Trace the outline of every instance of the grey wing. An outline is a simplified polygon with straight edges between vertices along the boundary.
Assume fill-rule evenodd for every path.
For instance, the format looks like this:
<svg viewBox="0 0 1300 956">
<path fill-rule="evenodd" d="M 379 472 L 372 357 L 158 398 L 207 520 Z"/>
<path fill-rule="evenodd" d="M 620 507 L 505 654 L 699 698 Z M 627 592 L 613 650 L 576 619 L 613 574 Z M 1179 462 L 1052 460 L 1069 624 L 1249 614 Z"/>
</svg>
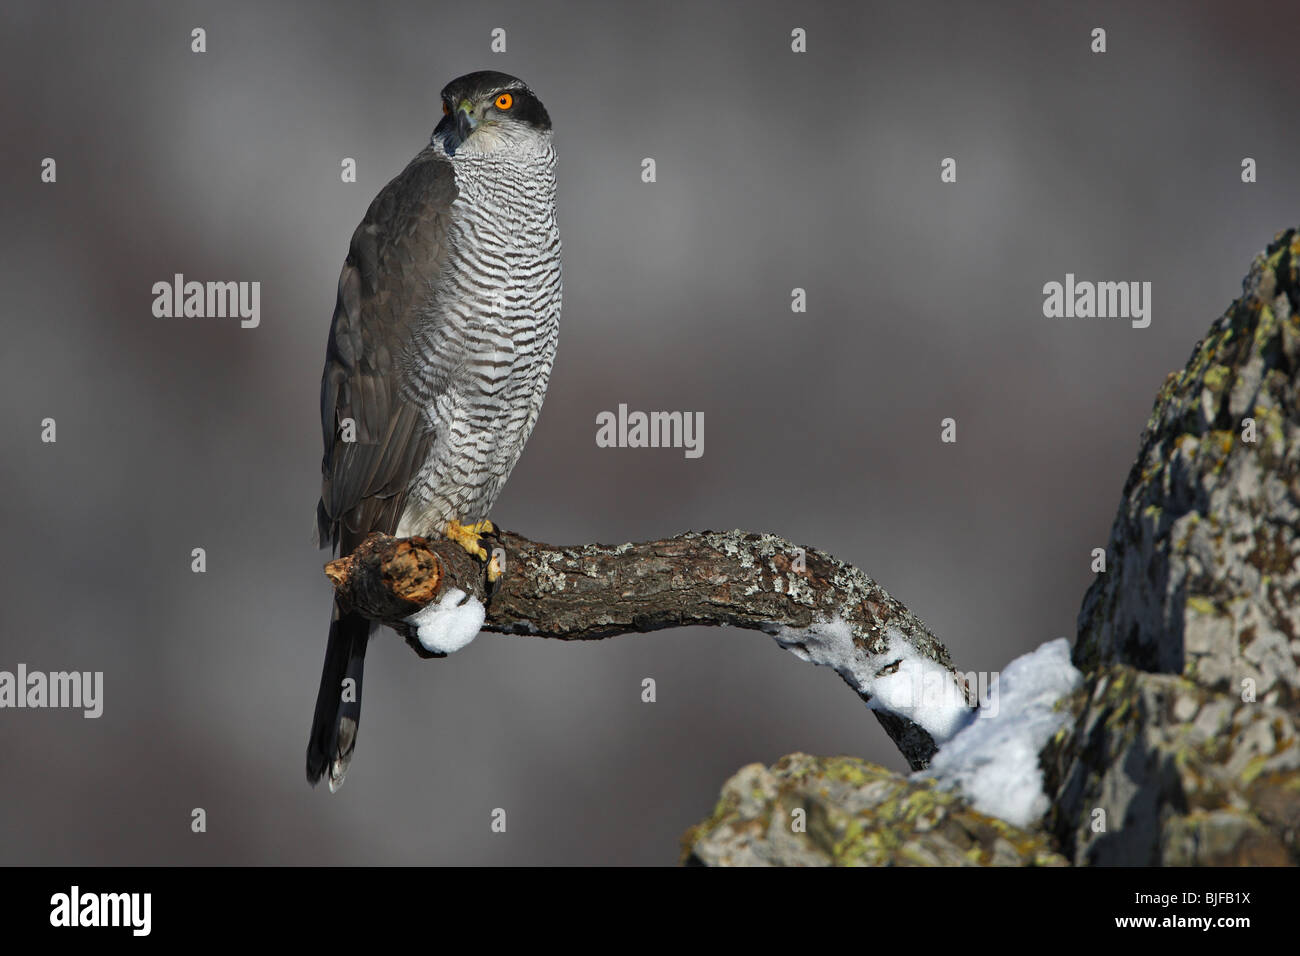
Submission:
<svg viewBox="0 0 1300 956">
<path fill-rule="evenodd" d="M 432 149 L 425 149 L 378 194 L 354 234 L 340 279 L 321 386 L 321 408 L 324 443 L 321 498 L 317 510 L 317 533 L 322 546 L 340 545 L 340 553 L 347 554 L 371 531 L 394 532 L 404 504 L 408 485 L 427 456 L 434 437 L 419 409 L 403 400 L 399 366 L 412 335 L 413 320 L 434 291 L 446 259 L 451 205 L 457 194 L 451 162 Z M 343 441 L 342 423 L 349 418 L 355 425 L 355 442 Z"/>
</svg>

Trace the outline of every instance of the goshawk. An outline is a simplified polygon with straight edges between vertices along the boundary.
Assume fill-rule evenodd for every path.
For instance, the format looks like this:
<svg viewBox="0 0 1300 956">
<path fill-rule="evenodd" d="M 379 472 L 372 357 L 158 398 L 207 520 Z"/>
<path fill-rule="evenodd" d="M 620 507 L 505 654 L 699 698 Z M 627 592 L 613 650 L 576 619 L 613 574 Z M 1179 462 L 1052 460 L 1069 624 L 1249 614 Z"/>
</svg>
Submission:
<svg viewBox="0 0 1300 956">
<path fill-rule="evenodd" d="M 375 198 L 354 235 L 341 273 L 322 380 L 323 478 L 317 521 L 320 542 L 346 556 L 370 533 L 449 536 L 486 559 L 478 535 L 492 529 L 486 519 L 536 422 L 545 395 L 557 343 L 561 298 L 560 242 L 555 212 L 555 157 L 549 113 L 522 80 L 487 70 L 455 79 L 441 91 L 443 115 L 428 145 Z M 314 785 L 328 769 L 330 790 L 342 783 L 357 737 L 364 656 L 374 624 L 335 605 L 307 755 L 307 778 Z"/>
</svg>

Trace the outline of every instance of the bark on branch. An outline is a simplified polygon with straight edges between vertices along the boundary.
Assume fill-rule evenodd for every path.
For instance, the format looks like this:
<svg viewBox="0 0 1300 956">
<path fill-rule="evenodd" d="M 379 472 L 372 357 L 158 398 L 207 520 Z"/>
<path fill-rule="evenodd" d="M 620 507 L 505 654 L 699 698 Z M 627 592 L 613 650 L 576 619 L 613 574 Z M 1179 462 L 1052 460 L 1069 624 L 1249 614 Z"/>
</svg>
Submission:
<svg viewBox="0 0 1300 956">
<path fill-rule="evenodd" d="M 955 721 L 953 707 L 916 697 L 899 705 L 900 680 L 938 677 L 960 701 L 958 712 L 964 715 L 970 698 L 965 679 L 953 669 L 946 649 L 917 617 L 860 570 L 815 550 L 800 548 L 778 537 L 741 532 L 689 532 L 663 540 L 617 545 L 552 546 L 499 530 L 483 540 L 505 571 L 489 586 L 485 566 L 453 542 L 415 537 L 404 540 L 374 533 L 351 555 L 325 566 L 343 604 L 398 631 L 421 657 L 431 657 L 405 619 L 456 587 L 486 605 L 485 631 L 568 640 L 591 640 L 689 625 L 738 627 L 766 632 L 801 659 L 833 667 L 870 707 L 914 770 L 923 768 Z M 888 702 L 881 701 L 882 688 L 890 691 Z"/>
</svg>

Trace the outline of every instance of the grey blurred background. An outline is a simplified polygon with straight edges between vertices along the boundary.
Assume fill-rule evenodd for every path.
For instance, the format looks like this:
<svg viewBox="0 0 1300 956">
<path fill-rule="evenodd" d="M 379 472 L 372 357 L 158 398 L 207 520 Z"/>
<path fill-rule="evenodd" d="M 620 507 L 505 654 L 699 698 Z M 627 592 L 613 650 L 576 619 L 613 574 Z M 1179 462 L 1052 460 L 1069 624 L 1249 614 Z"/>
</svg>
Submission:
<svg viewBox="0 0 1300 956">
<path fill-rule="evenodd" d="M 170 3 L 28 3 L 0 8 L 0 181 L 3 191 L 0 510 L 6 542 L 0 613 L 0 669 L 104 670 L 105 714 L 95 721 L 67 711 L 0 710 L 0 863 L 672 864 L 682 830 L 710 811 L 722 782 L 741 765 L 797 751 L 856 754 L 901 770 L 905 764 L 855 695 L 831 671 L 802 664 L 756 632 L 690 629 L 578 645 L 486 635 L 452 658 L 422 663 L 387 630 L 371 646 L 358 754 L 339 795 L 305 785 L 303 759 L 329 617 L 330 591 L 310 535 L 320 476 L 319 378 L 338 274 L 351 233 L 374 194 L 428 141 L 445 81 L 482 67 L 519 74 L 540 93 L 557 127 L 565 289 L 560 350 L 540 423 L 493 516 L 505 527 L 554 543 L 643 539 L 703 528 L 773 531 L 858 564 L 929 623 L 963 669 L 994 670 L 1046 640 L 1073 633 L 1075 617 L 1157 388 L 1239 290 L 1252 255 L 1300 216 L 1293 64 L 1300 8 L 1280 3 L 928 4 Z M 179 272 L 194 280 L 260 280 L 262 326 L 244 331 L 236 320 L 153 318 L 151 285 Z M 1043 318 L 1042 284 L 1078 277 L 1153 282 L 1153 324 Z M 705 454 L 595 447 L 595 415 L 618 406 L 705 413 Z M 1107 28 L 1109 53 L 1089 52 L 1091 27 Z M 1259 161 L 1259 183 L 1240 183 L 1241 157 Z M 956 446 L 937 440 L 944 416 L 959 421 Z M 957 158 L 958 184 L 940 184 L 939 161 Z M 341 158 L 357 159 L 359 182 L 340 183 Z M 789 52 L 793 27 L 807 29 L 808 54 Z M 794 286 L 808 289 L 807 315 L 788 308 Z M 640 680 L 657 679 L 658 703 L 640 703 Z M 192 808 L 208 811 L 208 834 L 190 833 Z M 489 52 L 492 28 L 507 29 L 508 53 Z M 39 182 L 44 156 L 58 160 L 57 184 Z M 207 549 L 208 573 L 190 572 L 191 548 Z M 194 26 L 207 29 L 208 53 L 189 52 Z M 44 417 L 57 419 L 58 444 L 39 442 Z M 494 807 L 508 810 L 508 833 L 489 832 Z M 658 183 L 639 181 L 645 156 L 658 161 Z"/>
</svg>

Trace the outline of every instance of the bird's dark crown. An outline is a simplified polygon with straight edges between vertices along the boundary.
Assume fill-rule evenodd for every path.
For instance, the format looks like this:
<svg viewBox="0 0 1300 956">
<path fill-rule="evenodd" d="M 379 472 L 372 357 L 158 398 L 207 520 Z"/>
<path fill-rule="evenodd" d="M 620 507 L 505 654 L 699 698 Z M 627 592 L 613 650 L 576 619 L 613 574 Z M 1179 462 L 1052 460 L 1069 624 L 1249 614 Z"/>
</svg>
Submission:
<svg viewBox="0 0 1300 956">
<path fill-rule="evenodd" d="M 466 74 L 451 81 L 443 89 L 441 95 L 443 103 L 453 110 L 464 99 L 476 104 L 486 99 L 494 99 L 502 93 L 509 92 L 515 101 L 509 111 L 510 118 L 544 131 L 552 129 L 549 115 L 539 99 L 525 83 L 516 77 L 497 71 L 486 70 Z"/>
</svg>

